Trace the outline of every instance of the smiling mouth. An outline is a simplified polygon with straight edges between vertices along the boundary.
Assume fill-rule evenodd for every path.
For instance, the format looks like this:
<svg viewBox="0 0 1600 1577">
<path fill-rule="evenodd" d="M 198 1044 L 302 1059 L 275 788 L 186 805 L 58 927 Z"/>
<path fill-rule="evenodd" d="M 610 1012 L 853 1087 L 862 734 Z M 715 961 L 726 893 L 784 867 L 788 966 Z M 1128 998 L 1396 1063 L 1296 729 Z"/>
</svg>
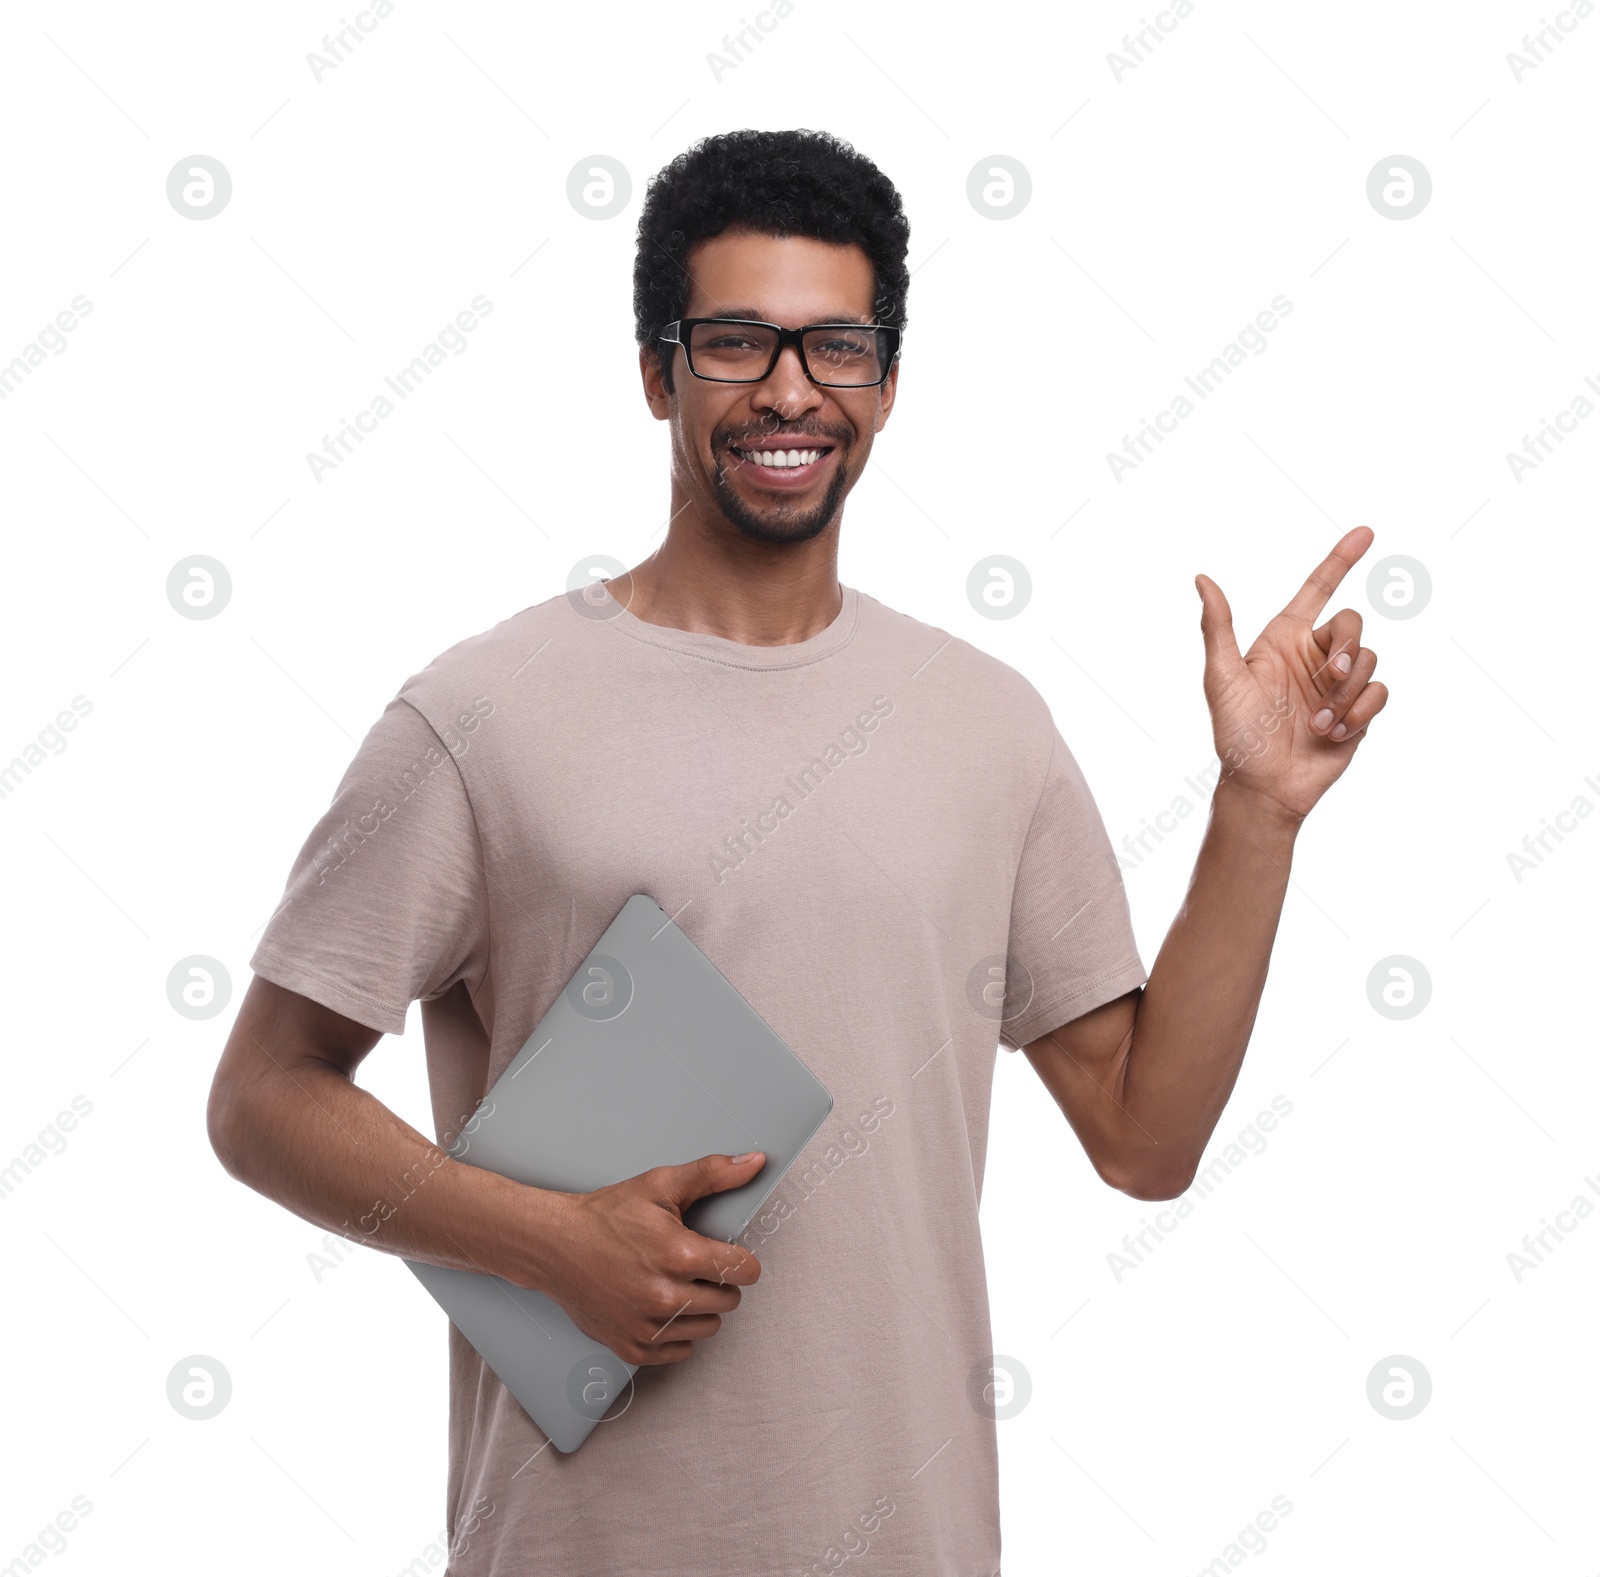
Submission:
<svg viewBox="0 0 1600 1577">
<path fill-rule="evenodd" d="M 736 446 L 730 446 L 731 451 L 740 462 L 770 471 L 799 471 L 813 469 L 832 449 L 832 445 L 783 449 L 741 449 Z"/>
</svg>

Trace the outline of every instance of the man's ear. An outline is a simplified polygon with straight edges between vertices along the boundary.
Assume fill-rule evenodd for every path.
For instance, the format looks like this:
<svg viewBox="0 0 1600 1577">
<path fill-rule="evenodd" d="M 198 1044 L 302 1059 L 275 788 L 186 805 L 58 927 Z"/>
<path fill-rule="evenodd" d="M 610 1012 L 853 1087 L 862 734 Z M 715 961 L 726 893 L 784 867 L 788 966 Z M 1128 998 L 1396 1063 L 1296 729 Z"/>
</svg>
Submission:
<svg viewBox="0 0 1600 1577">
<path fill-rule="evenodd" d="M 900 364 L 897 358 L 892 366 L 889 374 L 880 392 L 880 402 L 874 418 L 874 432 L 880 432 L 887 421 L 895 400 Z"/>
<path fill-rule="evenodd" d="M 640 346 L 639 353 L 641 377 L 647 402 L 654 417 L 658 420 L 669 420 L 673 396 L 667 391 L 661 375 L 660 361 L 653 345 Z"/>
</svg>

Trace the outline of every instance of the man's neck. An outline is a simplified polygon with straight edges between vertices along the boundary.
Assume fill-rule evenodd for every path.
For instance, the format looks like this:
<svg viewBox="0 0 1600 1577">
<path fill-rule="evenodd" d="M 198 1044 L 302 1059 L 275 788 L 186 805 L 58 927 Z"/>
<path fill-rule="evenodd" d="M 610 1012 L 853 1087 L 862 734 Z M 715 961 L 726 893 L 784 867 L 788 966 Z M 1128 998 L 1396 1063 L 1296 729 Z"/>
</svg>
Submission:
<svg viewBox="0 0 1600 1577">
<path fill-rule="evenodd" d="M 607 584 L 613 597 L 635 616 L 648 623 L 713 635 L 751 646 L 792 645 L 821 633 L 836 619 L 843 604 L 837 573 L 838 522 L 808 542 L 780 545 L 681 529 L 674 521 L 663 544 L 650 558 Z"/>
</svg>

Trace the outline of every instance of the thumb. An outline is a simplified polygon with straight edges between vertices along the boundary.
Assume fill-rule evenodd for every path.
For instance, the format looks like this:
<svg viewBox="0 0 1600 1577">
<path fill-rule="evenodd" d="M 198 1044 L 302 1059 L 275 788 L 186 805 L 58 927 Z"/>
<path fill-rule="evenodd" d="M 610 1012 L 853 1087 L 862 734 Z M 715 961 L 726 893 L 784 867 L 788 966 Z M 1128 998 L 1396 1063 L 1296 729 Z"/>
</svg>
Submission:
<svg viewBox="0 0 1600 1577">
<path fill-rule="evenodd" d="M 681 1213 L 690 1204 L 704 1196 L 741 1186 L 754 1178 L 765 1163 L 765 1153 L 754 1150 L 739 1158 L 714 1153 L 683 1164 L 657 1168 L 657 1199 Z"/>
<path fill-rule="evenodd" d="M 1196 574 L 1195 583 L 1202 602 L 1201 627 L 1208 669 L 1219 665 L 1227 667 L 1242 661 L 1232 627 L 1231 608 L 1220 586 L 1204 574 Z"/>
</svg>

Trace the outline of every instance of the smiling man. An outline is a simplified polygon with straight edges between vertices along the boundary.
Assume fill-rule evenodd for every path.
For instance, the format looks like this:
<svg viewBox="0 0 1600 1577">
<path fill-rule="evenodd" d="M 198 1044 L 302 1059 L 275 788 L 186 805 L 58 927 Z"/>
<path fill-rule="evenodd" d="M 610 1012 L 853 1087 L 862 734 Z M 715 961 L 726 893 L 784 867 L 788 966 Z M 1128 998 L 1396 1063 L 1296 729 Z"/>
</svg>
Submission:
<svg viewBox="0 0 1600 1577">
<path fill-rule="evenodd" d="M 230 1173 L 322 1227 L 397 1255 L 496 1274 L 556 1298 L 583 1330 L 641 1367 L 627 1401 L 571 1456 L 560 1456 L 453 1327 L 450 1336 L 449 1571 L 457 1576 L 826 1573 L 872 1551 L 873 1570 L 919 1577 L 997 1577 L 1000 1547 L 992 1347 L 978 1214 L 997 1044 L 1024 1051 L 1104 1182 L 1140 1200 L 1173 1198 L 1187 1187 L 1235 1083 L 1261 997 L 1299 826 L 1349 761 L 1386 698 L 1353 610 L 1317 621 L 1371 532 L 1349 532 L 1242 656 L 1220 588 L 1199 576 L 1205 695 L 1223 767 L 1189 891 L 1148 973 L 1137 952 L 1118 865 L 1082 773 L 1038 692 L 1006 664 L 837 580 L 843 506 L 894 407 L 906 317 L 908 227 L 894 186 L 850 146 L 815 132 L 744 132 L 708 139 L 653 180 L 640 218 L 634 300 L 644 398 L 670 435 L 671 524 L 659 549 L 625 575 L 532 606 L 450 649 L 405 683 L 366 737 L 294 866 L 218 1069 L 208 1116 L 213 1142 Z M 834 1112 L 739 1246 L 699 1238 L 679 1218 L 692 1200 L 751 1180 L 765 1157 L 708 1156 L 581 1195 L 526 1188 L 442 1154 L 629 894 L 653 894 L 835 1095 Z M 437 1145 L 354 1084 L 353 1074 L 382 1033 L 400 1034 L 410 1001 L 421 1000 Z"/>
</svg>

